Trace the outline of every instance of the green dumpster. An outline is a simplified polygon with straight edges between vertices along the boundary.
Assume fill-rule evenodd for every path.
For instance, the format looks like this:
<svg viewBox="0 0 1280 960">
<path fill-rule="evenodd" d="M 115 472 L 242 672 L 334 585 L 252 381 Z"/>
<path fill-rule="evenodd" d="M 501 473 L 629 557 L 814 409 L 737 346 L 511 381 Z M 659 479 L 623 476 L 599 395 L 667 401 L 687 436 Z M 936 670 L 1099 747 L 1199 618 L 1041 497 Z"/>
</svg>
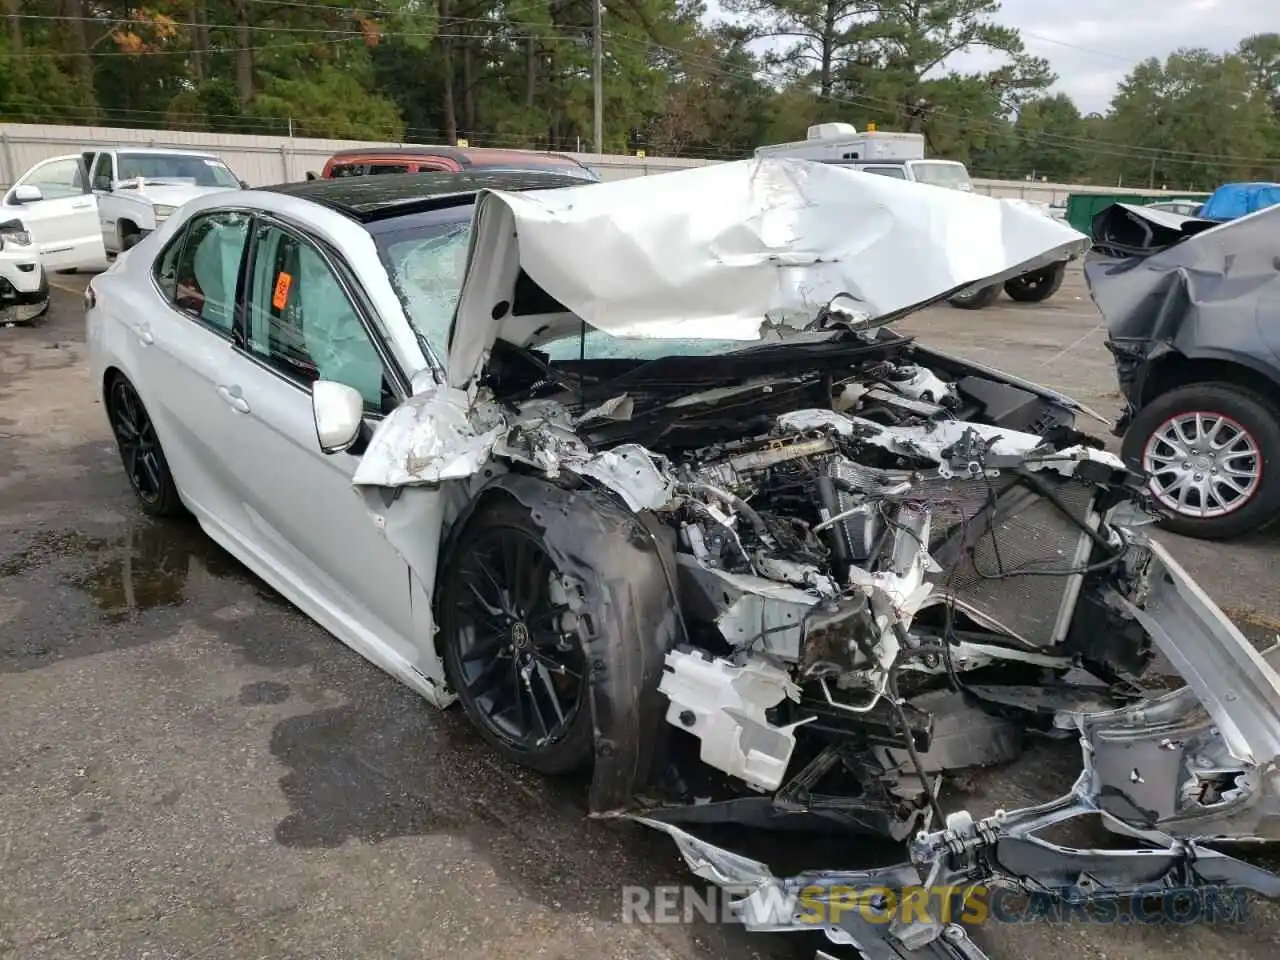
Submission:
<svg viewBox="0 0 1280 960">
<path fill-rule="evenodd" d="M 1074 228 L 1092 237 L 1091 227 L 1094 215 L 1114 203 L 1125 203 L 1141 205 L 1175 199 L 1206 200 L 1210 194 L 1204 193 L 1186 193 L 1169 191 L 1167 196 L 1142 195 L 1122 193 L 1090 193 L 1070 194 L 1067 199 L 1066 221 Z"/>
</svg>

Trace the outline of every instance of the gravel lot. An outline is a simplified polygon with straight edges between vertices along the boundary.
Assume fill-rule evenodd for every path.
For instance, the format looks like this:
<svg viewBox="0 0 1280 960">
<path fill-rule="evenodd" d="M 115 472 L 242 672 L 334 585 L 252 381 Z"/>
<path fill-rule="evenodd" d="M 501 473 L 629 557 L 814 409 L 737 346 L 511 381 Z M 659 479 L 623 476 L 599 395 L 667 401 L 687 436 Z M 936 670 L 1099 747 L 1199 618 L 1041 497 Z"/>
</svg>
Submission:
<svg viewBox="0 0 1280 960">
<path fill-rule="evenodd" d="M 585 820 L 580 785 L 547 780 L 510 767 L 486 750 L 457 711 L 438 713 L 314 626 L 188 524 L 154 524 L 135 509 L 85 364 L 79 276 L 56 275 L 52 313 L 37 327 L 0 329 L 0 771 L 0 956 L 20 958 L 228 958 L 623 958 L 810 958 L 813 944 L 797 938 L 749 937 L 732 926 L 623 924 L 620 884 L 671 884 L 689 880 L 670 843 L 635 826 Z M 903 326 L 937 346 L 1061 388 L 1110 417 L 1118 402 L 1097 316 L 1076 272 L 1051 302 L 1026 308 L 1007 300 L 979 313 L 937 307 Z M 1244 927 L 990 925 L 976 936 L 1000 960 L 1070 952 L 1081 958 L 1275 957 L 1280 942 L 1280 911 L 1255 902 Z M 1177 541 L 1176 555 L 1251 635 L 1280 634 L 1276 538 L 1220 546 Z M 1065 761 L 1022 763 L 973 796 L 975 806 L 1012 805 L 1052 789 L 1073 767 L 1069 745 Z M 864 852 L 855 841 L 838 859 L 857 866 Z"/>
</svg>

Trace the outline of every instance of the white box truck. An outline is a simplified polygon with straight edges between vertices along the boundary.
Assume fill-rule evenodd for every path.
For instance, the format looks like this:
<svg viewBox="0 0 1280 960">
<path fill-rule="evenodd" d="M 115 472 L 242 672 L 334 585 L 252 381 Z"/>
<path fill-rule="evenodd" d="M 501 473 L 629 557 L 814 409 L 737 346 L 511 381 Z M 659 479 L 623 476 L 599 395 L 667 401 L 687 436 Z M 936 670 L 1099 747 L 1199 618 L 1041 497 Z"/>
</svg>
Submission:
<svg viewBox="0 0 1280 960">
<path fill-rule="evenodd" d="M 907 161 L 924 158 L 925 145 L 923 134 L 873 131 L 858 132 L 853 125 L 845 123 L 825 123 L 809 126 L 806 140 L 757 147 L 755 156 L 783 156 L 827 162 L 846 161 Z"/>
<path fill-rule="evenodd" d="M 823 123 L 810 126 L 805 140 L 758 147 L 754 156 L 788 157 L 849 166 L 863 172 L 963 191 L 973 191 L 973 185 L 965 164 L 956 161 L 926 159 L 923 134 L 879 131 L 857 131 L 853 125 L 845 123 Z M 1063 260 L 999 284 L 962 291 L 948 302 L 961 309 L 981 309 L 995 302 L 1002 288 L 1012 299 L 1022 302 L 1041 302 L 1048 299 L 1061 287 L 1068 260 Z M 1049 217 L 1052 213 L 1045 207 L 1042 212 Z"/>
</svg>

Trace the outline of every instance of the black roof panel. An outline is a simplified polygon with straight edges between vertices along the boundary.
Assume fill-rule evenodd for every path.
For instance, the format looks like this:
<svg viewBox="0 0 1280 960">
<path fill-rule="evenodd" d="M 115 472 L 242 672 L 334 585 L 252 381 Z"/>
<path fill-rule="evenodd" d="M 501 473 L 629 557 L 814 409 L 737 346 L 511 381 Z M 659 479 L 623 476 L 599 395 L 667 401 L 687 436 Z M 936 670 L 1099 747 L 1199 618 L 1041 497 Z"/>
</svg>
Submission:
<svg viewBox="0 0 1280 960">
<path fill-rule="evenodd" d="M 513 171 L 480 170 L 454 173 L 440 172 L 377 175 L 361 177 L 321 179 L 254 188 L 309 200 L 328 207 L 362 222 L 438 207 L 452 206 L 468 202 L 477 192 L 487 189 L 523 191 L 585 185 L 592 182 L 580 177 L 547 171 Z"/>
</svg>

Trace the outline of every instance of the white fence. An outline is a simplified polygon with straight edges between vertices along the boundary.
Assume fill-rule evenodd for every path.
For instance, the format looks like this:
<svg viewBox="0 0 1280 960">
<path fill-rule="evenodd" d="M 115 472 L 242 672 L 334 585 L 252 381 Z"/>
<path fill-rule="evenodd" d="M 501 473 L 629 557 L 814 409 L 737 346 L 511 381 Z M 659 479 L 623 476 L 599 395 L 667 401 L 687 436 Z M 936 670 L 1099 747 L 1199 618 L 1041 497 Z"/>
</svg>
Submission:
<svg viewBox="0 0 1280 960">
<path fill-rule="evenodd" d="M 254 186 L 301 180 L 309 170 L 319 171 L 327 158 L 337 151 L 354 148 L 415 146 L 411 144 L 135 129 L 25 124 L 0 124 L 0 185 L 6 188 L 33 164 L 46 158 L 109 146 L 128 147 L 171 147 L 216 152 L 244 179 Z M 1169 191 L 1018 181 L 975 179 L 975 189 L 985 194 L 1049 203 L 1065 203 L 1067 194 L 1123 192 L 1144 195 L 1176 195 Z M 707 160 L 584 154 L 568 154 L 595 170 L 604 181 L 663 173 L 716 162 Z"/>
</svg>

